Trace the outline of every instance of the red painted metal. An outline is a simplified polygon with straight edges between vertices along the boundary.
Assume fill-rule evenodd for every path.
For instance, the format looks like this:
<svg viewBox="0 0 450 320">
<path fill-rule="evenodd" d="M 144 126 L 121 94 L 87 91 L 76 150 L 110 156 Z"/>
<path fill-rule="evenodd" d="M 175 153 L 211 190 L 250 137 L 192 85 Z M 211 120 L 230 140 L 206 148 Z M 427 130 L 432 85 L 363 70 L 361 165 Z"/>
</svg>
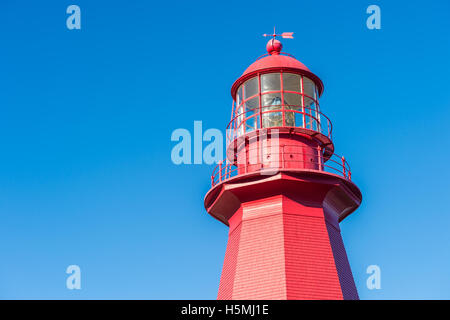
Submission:
<svg viewBox="0 0 450 320">
<path fill-rule="evenodd" d="M 295 152 L 286 152 L 289 148 L 298 150 L 298 145 L 284 145 L 278 154 L 279 163 L 276 164 L 270 163 L 271 166 L 267 167 L 266 170 L 270 170 L 277 169 L 281 171 L 287 171 L 291 168 L 297 169 L 301 168 L 305 171 L 313 171 L 330 173 L 351 181 L 351 170 L 349 165 L 345 158 L 334 154 L 324 164 L 321 154 L 321 148 L 315 147 L 310 148 L 310 150 L 315 150 L 318 154 L 310 154 L 307 159 L 297 157 L 307 154 L 303 150 Z M 255 164 L 244 163 L 243 166 L 237 167 L 236 165 L 223 160 L 214 169 L 211 178 L 211 186 L 213 187 L 234 177 L 243 171 L 246 173 L 256 171 L 251 169 Z"/>
<path fill-rule="evenodd" d="M 282 45 L 281 42 L 275 39 L 272 39 L 267 43 L 266 48 L 269 54 L 272 55 L 278 55 L 280 54 L 282 49 Z"/>
<path fill-rule="evenodd" d="M 213 217 L 229 226 L 229 237 L 217 299 L 359 299 L 340 232 L 339 222 L 357 209 L 362 199 L 361 192 L 351 179 L 351 170 L 345 158 L 334 154 L 331 121 L 320 111 L 318 98 L 324 89 L 321 80 L 295 59 L 281 53 L 281 46 L 272 39 L 268 46 L 269 55 L 258 60 L 235 82 L 232 89 L 233 103 L 231 120 L 227 128 L 227 158 L 216 166 L 211 177 L 211 188 L 205 197 L 205 208 Z M 285 102 L 286 97 L 295 97 L 302 102 L 296 106 Z M 263 77 L 269 73 L 274 85 L 270 89 L 270 81 L 263 84 L 266 90 L 262 90 Z M 294 74 L 288 83 L 284 82 L 284 73 Z M 243 85 L 248 80 L 252 81 L 247 94 Z M 279 102 L 268 104 L 267 97 Z M 297 91 L 289 90 L 293 83 Z M 305 92 L 307 86 L 314 93 Z"/>
<path fill-rule="evenodd" d="M 315 83 L 319 89 L 319 95 L 323 94 L 324 87 L 322 81 L 303 64 L 291 55 L 281 52 L 278 54 L 266 54 L 262 56 L 249 66 L 240 77 L 236 80 L 231 89 L 231 94 L 233 99 L 236 99 L 236 91 L 240 85 L 250 78 L 260 74 L 269 73 L 276 71 L 281 72 L 283 71 L 295 73 L 306 76 L 315 82 Z"/>
</svg>

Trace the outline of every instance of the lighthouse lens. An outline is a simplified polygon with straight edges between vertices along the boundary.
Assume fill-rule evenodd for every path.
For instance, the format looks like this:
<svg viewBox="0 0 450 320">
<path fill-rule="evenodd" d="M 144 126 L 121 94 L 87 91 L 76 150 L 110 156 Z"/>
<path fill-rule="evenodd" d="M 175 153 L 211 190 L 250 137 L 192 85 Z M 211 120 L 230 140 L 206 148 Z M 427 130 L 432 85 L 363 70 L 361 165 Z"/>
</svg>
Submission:
<svg viewBox="0 0 450 320">
<path fill-rule="evenodd" d="M 263 105 L 262 112 L 263 126 L 264 128 L 271 127 L 280 127 L 283 125 L 282 120 L 282 112 L 274 112 L 277 111 L 281 111 L 283 107 L 282 106 L 281 93 L 272 93 L 263 95 Z"/>
<path fill-rule="evenodd" d="M 285 107 L 285 125 L 293 127 L 298 126 L 302 126 L 301 116 L 302 108 L 301 109 L 302 103 L 302 95 L 296 93 L 284 92 L 284 98 L 286 106 Z M 288 111 L 292 109 L 294 111 Z"/>
<path fill-rule="evenodd" d="M 281 92 L 277 93 L 271 93 L 263 95 L 263 111 L 266 110 L 275 110 L 280 109 L 282 108 L 281 97 Z"/>
</svg>

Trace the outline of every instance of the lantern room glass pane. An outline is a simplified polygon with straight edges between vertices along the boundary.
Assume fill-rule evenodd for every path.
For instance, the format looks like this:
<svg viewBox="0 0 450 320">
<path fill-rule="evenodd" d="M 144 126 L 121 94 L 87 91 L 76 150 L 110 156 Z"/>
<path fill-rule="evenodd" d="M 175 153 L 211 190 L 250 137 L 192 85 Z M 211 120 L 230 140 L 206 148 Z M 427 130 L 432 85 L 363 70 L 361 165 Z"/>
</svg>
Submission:
<svg viewBox="0 0 450 320">
<path fill-rule="evenodd" d="M 309 98 L 305 97 L 305 106 L 308 108 L 305 108 L 305 127 L 312 130 L 319 130 L 319 121 L 317 109 L 315 101 Z"/>
<path fill-rule="evenodd" d="M 258 94 L 258 79 L 259 78 L 255 77 L 249 80 L 244 83 L 245 90 L 244 91 L 245 99 L 249 98 L 257 94 Z"/>
<path fill-rule="evenodd" d="M 301 125 L 301 121 L 299 122 L 295 119 L 302 116 L 302 96 L 301 94 L 289 93 L 285 92 L 284 94 L 285 106 L 285 125 L 288 126 L 295 127 L 297 122 Z M 290 110 L 295 110 L 293 111 L 288 111 Z"/>
<path fill-rule="evenodd" d="M 281 89 L 280 73 L 270 73 L 268 74 L 263 74 L 261 77 L 261 82 L 262 92 L 276 91 L 280 91 Z"/>
<path fill-rule="evenodd" d="M 259 110 L 259 97 L 255 97 L 245 102 L 245 107 L 246 113 L 251 112 L 258 112 Z"/>
<path fill-rule="evenodd" d="M 284 96 L 285 104 L 291 106 L 301 106 L 302 104 L 302 98 L 301 94 L 291 93 L 284 92 Z"/>
<path fill-rule="evenodd" d="M 245 102 L 245 116 L 244 114 L 245 122 L 245 132 L 249 132 L 254 130 L 258 128 L 259 121 L 257 116 L 259 113 L 259 97 L 257 96 Z"/>
<path fill-rule="evenodd" d="M 243 107 L 241 104 L 241 106 L 237 108 L 237 115 L 236 128 L 239 136 L 243 134 L 243 127 L 244 129 L 243 122 L 243 117 L 244 119 L 243 111 Z"/>
<path fill-rule="evenodd" d="M 258 129 L 259 118 L 257 114 L 246 120 L 245 128 L 245 132 L 251 132 L 257 129 Z"/>
<path fill-rule="evenodd" d="M 315 86 L 313 81 L 308 78 L 304 77 L 303 78 L 303 84 L 304 94 L 314 99 L 315 97 Z"/>
<path fill-rule="evenodd" d="M 240 86 L 237 92 L 236 99 L 236 103 L 238 107 L 241 104 L 242 100 L 242 90 L 243 86 Z"/>
<path fill-rule="evenodd" d="M 310 99 L 312 98 L 304 97 L 305 107 L 311 108 L 315 108 L 314 100 Z"/>
<path fill-rule="evenodd" d="M 301 87 L 300 75 L 289 73 L 283 73 L 283 90 L 286 91 L 290 91 L 301 92 Z"/>
</svg>

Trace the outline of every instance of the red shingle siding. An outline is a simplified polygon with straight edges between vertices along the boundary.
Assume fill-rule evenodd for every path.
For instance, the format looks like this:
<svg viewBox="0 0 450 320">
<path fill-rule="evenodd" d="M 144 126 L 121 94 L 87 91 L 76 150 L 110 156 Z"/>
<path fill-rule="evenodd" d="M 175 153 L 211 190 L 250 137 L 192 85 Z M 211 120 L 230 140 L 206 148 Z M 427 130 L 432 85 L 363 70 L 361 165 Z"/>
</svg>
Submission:
<svg viewBox="0 0 450 320">
<path fill-rule="evenodd" d="M 241 225 L 238 225 L 229 235 L 223 268 L 219 287 L 218 298 L 220 300 L 231 300 L 233 291 L 233 285 L 236 272 L 236 266 L 239 247 L 241 229 Z"/>
<path fill-rule="evenodd" d="M 338 276 L 334 262 L 333 253 L 329 241 L 324 219 L 319 217 L 305 216 L 297 214 L 284 214 L 285 243 L 286 271 L 287 299 L 343 299 Z M 309 208 L 312 210 L 320 210 L 322 209 Z"/>
<path fill-rule="evenodd" d="M 283 226 L 281 196 L 249 203 L 243 205 L 243 214 L 242 227 L 236 272 L 234 283 L 233 299 L 286 299 L 283 236 Z"/>
<path fill-rule="evenodd" d="M 335 228 L 331 224 L 327 223 L 327 228 L 330 239 L 330 243 L 332 247 L 337 271 L 339 276 L 342 291 L 344 299 L 349 300 L 358 300 L 359 298 L 347 256 L 342 237 L 340 231 Z"/>
<path fill-rule="evenodd" d="M 326 227 L 323 208 L 291 199 L 281 195 L 244 203 L 230 220 L 230 232 L 219 291 L 218 299 L 352 299 L 357 295 L 350 269 L 348 263 L 340 234 Z"/>
</svg>

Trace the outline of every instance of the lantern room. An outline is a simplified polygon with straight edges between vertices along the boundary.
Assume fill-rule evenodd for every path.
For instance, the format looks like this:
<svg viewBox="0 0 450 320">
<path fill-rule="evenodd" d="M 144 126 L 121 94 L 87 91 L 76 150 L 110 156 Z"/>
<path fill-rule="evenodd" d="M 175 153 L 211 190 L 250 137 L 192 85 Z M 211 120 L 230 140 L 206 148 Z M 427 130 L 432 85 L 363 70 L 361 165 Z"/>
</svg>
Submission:
<svg viewBox="0 0 450 320">
<path fill-rule="evenodd" d="M 259 74 L 247 80 L 238 88 L 236 96 L 236 127 L 239 135 L 262 128 L 281 127 L 287 126 L 307 128 L 318 131 L 320 122 L 319 96 L 317 87 L 311 79 L 300 74 L 289 72 L 271 72 Z"/>
<path fill-rule="evenodd" d="M 332 127 L 331 122 L 320 110 L 319 98 L 323 91 L 323 82 L 303 64 L 289 54 L 282 52 L 282 43 L 275 39 L 271 39 L 267 44 L 267 53 L 259 58 L 245 70 L 232 86 L 231 92 L 233 99 L 232 118 L 228 127 L 228 137 L 227 157 L 229 161 L 237 166 L 239 173 L 246 173 L 270 167 L 294 167 L 308 169 L 321 170 L 324 162 L 335 152 L 331 137 Z M 270 154 L 264 155 L 264 149 L 257 143 L 262 140 L 262 136 L 268 135 L 271 142 L 270 135 L 275 132 L 279 135 L 275 141 L 281 145 L 274 146 Z"/>
<path fill-rule="evenodd" d="M 322 128 L 319 102 L 319 98 L 323 90 L 323 85 L 320 79 L 309 71 L 307 67 L 302 64 L 291 55 L 281 52 L 282 46 L 278 40 L 272 38 L 267 45 L 268 53 L 255 61 L 232 86 L 232 94 L 235 105 L 234 107 L 233 128 L 237 137 L 258 129 L 281 127 L 296 127 L 319 131 L 326 130 L 330 128 Z"/>
</svg>

